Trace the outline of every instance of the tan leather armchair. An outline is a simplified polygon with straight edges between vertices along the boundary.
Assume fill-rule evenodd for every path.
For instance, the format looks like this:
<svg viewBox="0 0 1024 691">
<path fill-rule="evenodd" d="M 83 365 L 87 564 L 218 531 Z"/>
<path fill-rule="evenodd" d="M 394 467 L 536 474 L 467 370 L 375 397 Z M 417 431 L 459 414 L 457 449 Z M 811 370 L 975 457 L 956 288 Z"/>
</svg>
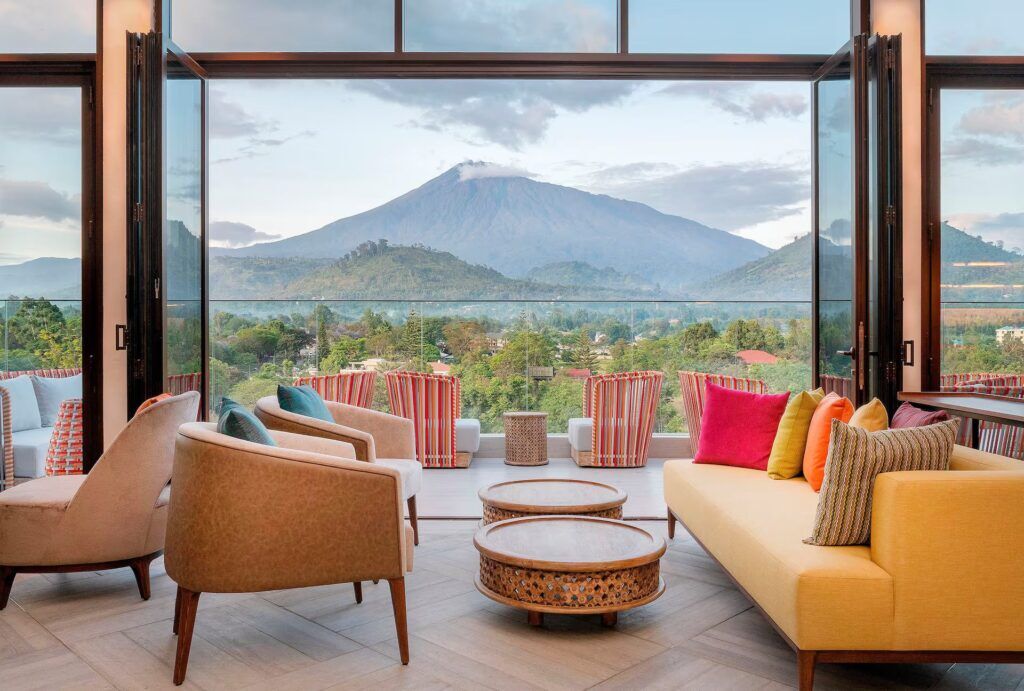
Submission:
<svg viewBox="0 0 1024 691">
<path fill-rule="evenodd" d="M 165 562 L 167 573 L 178 585 L 174 630 L 179 635 L 173 681 L 178 685 L 184 681 L 200 593 L 255 592 L 382 579 L 389 581 L 402 663 L 409 660 L 405 602 L 404 574 L 412 569 L 413 534 L 403 515 L 400 474 L 395 469 L 344 457 L 354 452 L 348 443 L 273 430 L 276 447 L 242 441 L 216 432 L 214 424 L 192 423 L 181 426 L 177 437 L 167 533 Z"/>
<path fill-rule="evenodd" d="M 150 599 L 149 565 L 163 550 L 175 439 L 180 425 L 196 418 L 200 396 L 192 392 L 158 402 L 132 418 L 88 474 L 46 477 L 26 482 L 0 494 L 0 609 L 5 608 L 16 574 L 105 570 L 129 566 L 133 569 L 142 599 Z"/>
<path fill-rule="evenodd" d="M 411 420 L 386 413 L 329 401 L 324 401 L 334 418 L 334 423 L 300 415 L 283 410 L 274 395 L 258 399 L 254 412 L 269 429 L 343 441 L 353 445 L 356 459 L 394 468 L 402 475 L 403 497 L 407 504 L 410 522 L 414 532 L 414 543 L 418 545 L 418 528 L 416 496 L 422 484 L 422 466 L 416 459 L 414 428 Z"/>
</svg>

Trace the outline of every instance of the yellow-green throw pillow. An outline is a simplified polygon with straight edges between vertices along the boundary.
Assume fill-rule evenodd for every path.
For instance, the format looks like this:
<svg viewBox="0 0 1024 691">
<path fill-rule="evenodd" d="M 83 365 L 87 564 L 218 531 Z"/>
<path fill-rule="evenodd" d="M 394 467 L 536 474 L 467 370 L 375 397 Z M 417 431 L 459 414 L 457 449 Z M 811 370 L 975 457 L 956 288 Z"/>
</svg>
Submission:
<svg viewBox="0 0 1024 691">
<path fill-rule="evenodd" d="M 874 398 L 868 403 L 860 407 L 855 411 L 848 424 L 852 427 L 864 429 L 870 432 L 882 431 L 889 428 L 889 421 L 888 414 L 884 405 L 878 398 Z"/>
<path fill-rule="evenodd" d="M 824 397 L 824 391 L 820 388 L 814 391 L 805 391 L 793 397 L 788 404 L 781 420 L 768 461 L 767 472 L 772 479 L 787 479 L 795 477 L 801 473 L 809 426 L 816 407 Z"/>
</svg>

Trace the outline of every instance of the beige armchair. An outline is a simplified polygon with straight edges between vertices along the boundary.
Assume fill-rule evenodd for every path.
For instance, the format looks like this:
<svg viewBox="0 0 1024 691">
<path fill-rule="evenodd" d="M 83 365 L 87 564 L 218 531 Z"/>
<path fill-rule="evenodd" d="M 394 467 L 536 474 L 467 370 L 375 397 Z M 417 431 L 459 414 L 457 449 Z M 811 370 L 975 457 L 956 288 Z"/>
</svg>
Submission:
<svg viewBox="0 0 1024 691">
<path fill-rule="evenodd" d="M 149 564 L 163 549 L 175 438 L 180 425 L 196 418 L 200 394 L 192 392 L 160 401 L 133 417 L 87 475 L 54 476 L 32 480 L 0 493 L 0 610 L 6 606 L 16 574 L 103 570 L 131 566 L 143 599 L 150 599 Z"/>
<path fill-rule="evenodd" d="M 167 532 L 165 563 L 168 575 L 178 584 L 174 629 L 178 637 L 173 683 L 184 681 L 200 593 L 255 592 L 382 579 L 389 582 L 402 663 L 409 660 L 404 576 L 412 567 L 412 528 L 404 521 L 400 474 L 395 469 L 344 457 L 354 452 L 348 443 L 273 430 L 276 447 L 247 442 L 217 433 L 214 424 L 192 423 L 181 426 L 177 438 Z"/>
<path fill-rule="evenodd" d="M 351 444 L 355 452 L 354 458 L 395 469 L 401 474 L 404 500 L 407 504 L 410 522 L 414 532 L 414 543 L 418 545 L 418 528 L 416 496 L 422 485 L 422 466 L 416 459 L 414 428 L 411 420 L 386 413 L 329 401 L 324 401 L 334 418 L 334 423 L 300 415 L 283 410 L 274 395 L 258 399 L 254 412 L 269 429 L 337 440 Z"/>
</svg>

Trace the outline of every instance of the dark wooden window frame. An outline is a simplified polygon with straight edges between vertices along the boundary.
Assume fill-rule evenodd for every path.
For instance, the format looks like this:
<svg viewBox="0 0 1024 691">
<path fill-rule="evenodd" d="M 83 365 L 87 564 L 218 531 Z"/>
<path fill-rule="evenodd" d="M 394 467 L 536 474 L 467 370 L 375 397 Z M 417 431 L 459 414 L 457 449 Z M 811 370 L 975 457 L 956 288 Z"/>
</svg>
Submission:
<svg viewBox="0 0 1024 691">
<path fill-rule="evenodd" d="M 921 20 L 922 70 L 922 110 L 923 116 L 922 143 L 923 212 L 921 297 L 922 341 L 922 389 L 938 391 L 940 387 L 942 342 L 941 259 L 941 95 L 943 89 L 1024 89 L 1024 56 L 931 56 L 927 55 L 925 0 L 922 0 Z"/>
<path fill-rule="evenodd" d="M 86 473 L 90 470 L 103 451 L 103 303 L 102 280 L 103 262 L 102 219 L 102 118 L 101 79 L 98 68 L 98 54 L 0 54 L 0 86 L 47 87 L 76 87 L 81 89 L 82 172 L 81 246 L 82 264 L 82 296 L 83 400 L 86 412 L 83 422 L 84 434 L 83 463 Z M 97 26 L 97 44 L 100 40 L 99 20 Z"/>
</svg>

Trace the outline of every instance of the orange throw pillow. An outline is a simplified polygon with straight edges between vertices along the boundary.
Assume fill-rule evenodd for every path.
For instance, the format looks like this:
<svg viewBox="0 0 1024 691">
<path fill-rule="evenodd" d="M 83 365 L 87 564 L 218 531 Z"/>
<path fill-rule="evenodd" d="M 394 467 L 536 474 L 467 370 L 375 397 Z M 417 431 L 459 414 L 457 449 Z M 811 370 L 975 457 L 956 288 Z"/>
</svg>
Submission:
<svg viewBox="0 0 1024 691">
<path fill-rule="evenodd" d="M 168 393 L 162 393 L 144 401 L 137 409 L 135 415 L 137 415 L 151 406 L 158 402 L 172 397 L 172 394 Z"/>
<path fill-rule="evenodd" d="M 850 400 L 833 392 L 827 395 L 816 408 L 810 423 L 803 461 L 803 473 L 807 481 L 816 492 L 821 490 L 830 441 L 832 419 L 838 419 L 845 423 L 849 422 L 854 412 L 854 406 Z"/>
</svg>

